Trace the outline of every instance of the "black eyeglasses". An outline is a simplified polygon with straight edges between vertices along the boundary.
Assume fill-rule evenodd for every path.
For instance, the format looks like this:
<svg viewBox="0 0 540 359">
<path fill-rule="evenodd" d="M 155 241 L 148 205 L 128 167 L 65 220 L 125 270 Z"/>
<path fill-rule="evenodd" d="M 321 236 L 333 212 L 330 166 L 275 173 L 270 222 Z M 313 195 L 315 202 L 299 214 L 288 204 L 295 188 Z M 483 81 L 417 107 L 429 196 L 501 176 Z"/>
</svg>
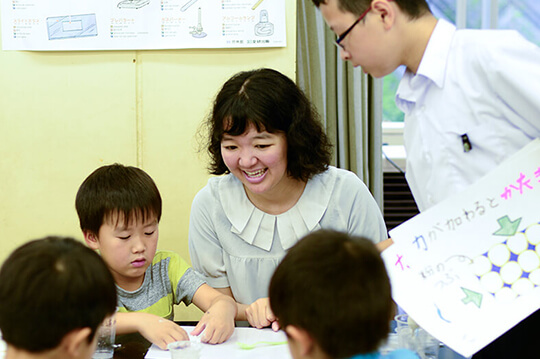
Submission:
<svg viewBox="0 0 540 359">
<path fill-rule="evenodd" d="M 343 49 L 345 49 L 343 45 L 341 43 L 343 40 L 352 30 L 369 12 L 371 9 L 371 4 L 359 17 L 348 29 L 336 38 L 335 43 L 335 44 Z M 388 0 L 390 2 L 394 0 Z"/>
<path fill-rule="evenodd" d="M 343 40 L 352 30 L 369 12 L 371 9 L 371 4 L 359 17 L 348 29 L 336 38 L 335 43 L 335 44 L 343 49 L 345 49 L 343 45 L 341 43 Z"/>
</svg>

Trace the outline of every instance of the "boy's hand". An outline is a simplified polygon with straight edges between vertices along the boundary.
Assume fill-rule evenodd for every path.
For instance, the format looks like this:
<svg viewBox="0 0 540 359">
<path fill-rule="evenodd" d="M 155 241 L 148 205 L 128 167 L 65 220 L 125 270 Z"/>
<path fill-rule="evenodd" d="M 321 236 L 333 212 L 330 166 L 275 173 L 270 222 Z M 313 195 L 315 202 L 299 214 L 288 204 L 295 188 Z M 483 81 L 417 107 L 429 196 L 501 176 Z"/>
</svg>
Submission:
<svg viewBox="0 0 540 359">
<path fill-rule="evenodd" d="M 197 325 L 190 334 L 195 336 L 199 335 L 204 331 L 201 338 L 201 342 L 212 344 L 218 344 L 223 342 L 230 338 L 234 331 L 234 323 L 237 312 L 237 304 L 232 297 L 222 294 L 210 286 L 203 284 L 196 292 L 193 298 L 193 302 L 201 309 L 206 311 Z"/>
<path fill-rule="evenodd" d="M 117 334 L 123 334 L 137 331 L 150 342 L 157 345 L 162 349 L 167 349 L 167 344 L 177 341 L 184 340 L 189 340 L 189 337 L 185 330 L 172 321 L 160 317 L 149 313 L 132 312 L 134 313 L 117 313 Z"/>
<path fill-rule="evenodd" d="M 160 347 L 162 349 L 167 349 L 168 344 L 176 341 L 189 340 L 189 337 L 185 330 L 172 321 L 150 314 L 154 318 L 148 318 L 140 323 L 140 332 L 146 339 Z"/>
<path fill-rule="evenodd" d="M 247 319 L 251 326 L 261 329 L 259 328 L 267 327 L 271 325 L 273 330 L 276 331 L 280 329 L 277 320 L 270 307 L 269 300 L 268 298 L 260 298 L 247 307 L 246 312 Z"/>
</svg>

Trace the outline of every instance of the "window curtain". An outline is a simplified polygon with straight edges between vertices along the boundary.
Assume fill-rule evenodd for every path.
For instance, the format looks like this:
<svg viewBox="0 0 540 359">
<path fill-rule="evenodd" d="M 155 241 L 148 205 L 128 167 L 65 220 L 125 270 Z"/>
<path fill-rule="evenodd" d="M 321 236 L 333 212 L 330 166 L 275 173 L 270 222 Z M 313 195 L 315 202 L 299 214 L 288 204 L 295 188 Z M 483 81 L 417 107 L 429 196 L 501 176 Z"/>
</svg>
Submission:
<svg viewBox="0 0 540 359">
<path fill-rule="evenodd" d="M 297 0 L 297 83 L 304 91 L 318 111 L 327 133 L 334 147 L 333 165 L 352 171 L 367 185 L 382 210 L 383 206 L 382 175 L 382 82 L 364 74 L 360 69 L 354 69 L 350 63 L 342 61 L 339 56 L 339 50 L 334 43 L 335 35 L 325 24 L 319 11 L 310 0 Z"/>
</svg>

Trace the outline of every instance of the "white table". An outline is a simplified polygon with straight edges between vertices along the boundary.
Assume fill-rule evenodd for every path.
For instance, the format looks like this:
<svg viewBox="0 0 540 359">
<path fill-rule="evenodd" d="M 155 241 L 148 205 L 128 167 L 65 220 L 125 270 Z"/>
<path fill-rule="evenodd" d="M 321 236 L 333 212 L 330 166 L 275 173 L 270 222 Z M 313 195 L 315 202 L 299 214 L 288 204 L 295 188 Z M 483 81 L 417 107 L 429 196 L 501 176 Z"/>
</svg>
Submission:
<svg viewBox="0 0 540 359">
<path fill-rule="evenodd" d="M 240 359 L 244 358 L 273 359 L 292 359 L 289 349 L 287 344 L 275 345 L 261 345 L 249 350 L 239 348 L 237 342 L 249 344 L 261 341 L 278 342 L 283 342 L 287 340 L 285 333 L 283 331 L 275 332 L 268 328 L 263 329 L 259 329 L 247 327 L 236 327 L 232 336 L 224 343 L 215 345 L 209 344 L 203 344 L 201 359 Z M 156 345 L 152 345 L 145 356 L 146 359 L 170 359 L 170 354 L 168 351 L 159 349 Z M 189 333 L 193 330 L 194 326 L 181 326 Z M 198 340 L 199 338 L 191 336 L 191 340 Z"/>
</svg>

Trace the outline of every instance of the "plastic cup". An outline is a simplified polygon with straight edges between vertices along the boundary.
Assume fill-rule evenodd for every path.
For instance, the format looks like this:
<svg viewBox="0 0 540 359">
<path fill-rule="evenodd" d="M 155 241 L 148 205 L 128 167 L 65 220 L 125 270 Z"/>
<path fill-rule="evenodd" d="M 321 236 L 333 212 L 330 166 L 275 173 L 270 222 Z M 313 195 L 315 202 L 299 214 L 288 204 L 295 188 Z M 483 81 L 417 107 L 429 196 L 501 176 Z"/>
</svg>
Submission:
<svg viewBox="0 0 540 359">
<path fill-rule="evenodd" d="M 394 318 L 396 322 L 396 332 L 399 332 L 399 329 L 402 328 L 407 328 L 409 327 L 408 320 L 408 314 L 399 314 L 394 317 Z"/>
<path fill-rule="evenodd" d="M 114 314 L 104 320 L 98 329 L 96 334 L 97 338 L 97 343 L 95 351 L 92 357 L 94 359 L 108 359 L 113 358 L 114 352 L 115 330 L 116 324 L 116 320 Z"/>
<path fill-rule="evenodd" d="M 200 359 L 202 347 L 201 343 L 189 341 L 178 341 L 168 344 L 167 348 L 168 348 L 171 354 L 171 359 Z"/>
<path fill-rule="evenodd" d="M 414 332 L 408 327 L 400 327 L 402 328 L 397 328 L 398 342 L 399 347 L 401 348 L 408 349 L 413 351 L 417 351 L 417 347 L 415 339 Z"/>
<path fill-rule="evenodd" d="M 395 350 L 400 348 L 399 346 L 397 333 L 394 332 L 390 332 L 388 336 L 384 343 L 380 346 L 379 351 L 382 355 L 386 355 Z"/>
<path fill-rule="evenodd" d="M 432 336 L 422 328 L 418 328 L 416 332 L 415 340 L 416 340 L 418 350 L 422 358 L 429 359 L 437 359 L 439 352 L 440 344 L 439 340 Z"/>
<path fill-rule="evenodd" d="M 436 359 L 438 358 L 440 343 L 436 338 L 432 336 L 425 330 L 415 325 L 410 326 L 409 318 L 407 314 L 399 314 L 394 317 L 396 324 L 396 331 L 398 338 L 398 347 L 408 349 L 414 351 L 423 359 Z"/>
</svg>

